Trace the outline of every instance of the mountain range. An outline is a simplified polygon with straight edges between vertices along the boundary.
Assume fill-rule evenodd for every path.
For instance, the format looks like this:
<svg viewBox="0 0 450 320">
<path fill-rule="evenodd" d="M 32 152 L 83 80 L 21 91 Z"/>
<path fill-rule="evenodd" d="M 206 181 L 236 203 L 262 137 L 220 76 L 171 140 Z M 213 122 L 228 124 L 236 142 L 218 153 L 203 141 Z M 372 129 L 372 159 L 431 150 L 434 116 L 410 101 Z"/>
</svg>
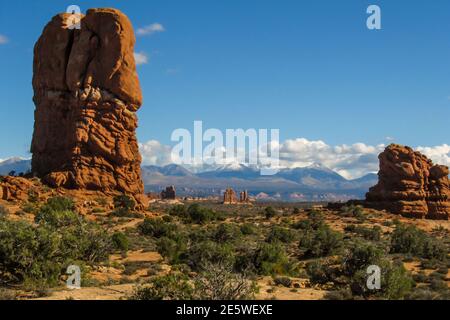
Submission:
<svg viewBox="0 0 450 320">
<path fill-rule="evenodd" d="M 164 166 L 142 165 L 142 175 L 146 191 L 158 192 L 167 186 L 172 185 L 176 186 L 178 195 L 183 196 L 194 196 L 198 197 L 209 196 L 220 196 L 228 186 L 238 191 L 247 190 L 251 196 L 263 201 L 343 201 L 351 199 L 362 199 L 369 188 L 377 183 L 377 175 L 372 173 L 358 179 L 350 180 L 346 179 L 334 171 L 319 164 L 301 168 L 283 169 L 273 176 L 261 176 L 259 170 L 243 165 L 236 164 L 223 166 L 212 170 L 200 172 L 194 172 L 175 164 Z M 0 162 L 0 175 L 6 175 L 13 171 L 17 174 L 29 171 L 31 166 L 31 160 L 19 158 L 11 158 Z"/>
</svg>

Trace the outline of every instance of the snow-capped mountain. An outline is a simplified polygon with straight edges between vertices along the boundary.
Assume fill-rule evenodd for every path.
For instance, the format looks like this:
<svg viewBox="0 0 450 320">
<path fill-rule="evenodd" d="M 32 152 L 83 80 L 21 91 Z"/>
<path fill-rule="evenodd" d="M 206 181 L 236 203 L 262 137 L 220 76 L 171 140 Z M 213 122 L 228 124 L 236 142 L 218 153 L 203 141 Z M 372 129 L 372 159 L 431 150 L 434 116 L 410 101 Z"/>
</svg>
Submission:
<svg viewBox="0 0 450 320">
<path fill-rule="evenodd" d="M 261 176 L 259 170 L 242 164 L 230 164 L 208 169 L 208 171 L 198 172 L 193 172 L 180 165 L 171 164 L 163 167 L 149 165 L 142 167 L 142 175 L 147 191 L 158 191 L 169 185 L 175 185 L 179 194 L 184 195 L 195 195 L 200 196 L 215 195 L 219 196 L 225 188 L 231 187 L 237 190 L 248 190 L 251 195 L 259 195 L 259 199 L 294 201 L 317 201 L 357 199 L 363 197 L 370 187 L 377 183 L 377 174 L 369 174 L 356 180 L 348 180 L 332 170 L 319 164 L 314 164 L 308 167 L 299 168 L 283 169 L 273 176 Z M 29 172 L 32 160 L 20 158 L 10 158 L 0 162 L 0 175 L 7 175 L 13 171 L 17 174 Z"/>
<path fill-rule="evenodd" d="M 12 172 L 16 173 L 14 174 L 26 173 L 31 170 L 31 161 L 32 160 L 23 158 L 17 157 L 13 157 L 0 161 L 0 175 L 7 175 Z"/>
</svg>

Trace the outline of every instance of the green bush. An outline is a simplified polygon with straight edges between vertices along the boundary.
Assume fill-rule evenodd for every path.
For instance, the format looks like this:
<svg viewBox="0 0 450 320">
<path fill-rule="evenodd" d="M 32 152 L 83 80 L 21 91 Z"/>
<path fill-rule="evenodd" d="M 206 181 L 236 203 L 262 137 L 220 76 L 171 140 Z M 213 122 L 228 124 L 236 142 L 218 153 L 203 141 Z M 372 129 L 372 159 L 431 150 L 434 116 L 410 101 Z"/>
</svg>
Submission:
<svg viewBox="0 0 450 320">
<path fill-rule="evenodd" d="M 267 220 L 268 219 L 275 217 L 277 214 L 276 210 L 273 207 L 269 206 L 264 209 L 264 214 Z"/>
<path fill-rule="evenodd" d="M 114 217 L 123 218 L 139 218 L 143 216 L 140 213 L 132 211 L 127 208 L 117 208 L 111 212 L 110 216 Z"/>
<path fill-rule="evenodd" d="M 266 239 L 267 242 L 277 242 L 277 241 L 285 243 L 289 243 L 293 241 L 294 239 L 294 235 L 292 231 L 288 229 L 277 226 L 272 226 L 271 230 Z"/>
<path fill-rule="evenodd" d="M 41 208 L 41 210 L 60 211 L 70 211 L 75 210 L 75 204 L 73 200 L 73 199 L 65 197 L 57 196 L 58 197 L 53 197 L 48 199 L 46 204 Z"/>
<path fill-rule="evenodd" d="M 206 223 L 217 219 L 218 216 L 216 212 L 210 209 L 206 208 L 203 207 L 198 204 L 193 204 L 188 207 L 187 211 L 188 217 L 190 222 L 200 224 L 206 224 Z"/>
<path fill-rule="evenodd" d="M 128 251 L 129 247 L 129 240 L 126 235 L 121 232 L 117 232 L 112 235 L 112 240 L 115 247 L 117 249 L 125 252 Z"/>
<path fill-rule="evenodd" d="M 358 271 L 363 270 L 365 271 L 368 266 L 373 265 L 379 265 L 381 259 L 383 255 L 382 251 L 376 247 L 370 244 L 364 243 L 356 243 L 350 250 L 347 254 L 344 260 L 344 268 L 347 275 L 352 276 Z"/>
<path fill-rule="evenodd" d="M 391 242 L 391 247 L 390 249 L 391 253 L 399 253 L 410 254 L 418 257 L 430 259 L 435 259 L 441 261 L 445 260 L 448 252 L 446 245 L 434 238 L 428 235 L 414 226 L 411 225 L 407 226 L 401 224 L 397 226 L 392 235 Z"/>
<path fill-rule="evenodd" d="M 240 230 L 243 235 L 252 235 L 257 233 L 257 229 L 256 229 L 255 225 L 254 225 L 250 223 L 246 223 L 242 225 L 241 224 Z"/>
<path fill-rule="evenodd" d="M 345 227 L 345 231 L 348 232 L 355 233 L 367 240 L 376 241 L 380 241 L 381 237 L 381 229 L 379 226 L 375 226 L 371 228 L 361 226 L 353 225 L 349 225 Z"/>
<path fill-rule="evenodd" d="M 332 268 L 327 265 L 328 264 L 323 261 L 317 260 L 307 263 L 306 267 L 306 271 L 311 283 L 316 284 L 325 284 L 334 280 L 334 272 Z"/>
<path fill-rule="evenodd" d="M 0 205 L 0 219 L 5 218 L 8 216 L 9 212 L 9 210 L 5 207 L 2 205 Z"/>
<path fill-rule="evenodd" d="M 396 300 L 403 299 L 410 294 L 415 284 L 410 275 L 404 267 L 402 263 L 392 263 L 386 260 L 381 260 L 376 264 L 380 267 L 381 273 L 381 281 L 379 290 L 369 290 L 367 286 L 367 269 L 363 269 L 356 271 L 352 277 L 351 289 L 354 295 L 358 295 L 366 297 L 375 296 L 390 300 Z"/>
<path fill-rule="evenodd" d="M 127 210 L 134 210 L 136 204 L 135 202 L 130 196 L 122 194 L 123 195 L 119 195 L 115 196 L 113 200 L 114 206 L 116 209 L 121 208 L 123 208 Z"/>
<path fill-rule="evenodd" d="M 254 299 L 257 288 L 255 282 L 248 280 L 244 274 L 234 273 L 231 264 L 214 264 L 208 263 L 202 267 L 201 271 L 194 279 L 194 299 L 209 300 L 247 300 Z"/>
<path fill-rule="evenodd" d="M 167 211 L 168 214 L 171 215 L 183 218 L 187 218 L 187 208 L 186 206 L 181 204 L 182 205 L 177 205 L 170 207 Z"/>
<path fill-rule="evenodd" d="M 274 280 L 275 285 L 279 286 L 283 286 L 289 288 L 290 288 L 292 284 L 292 280 L 288 277 L 275 277 Z"/>
<path fill-rule="evenodd" d="M 182 262 L 182 258 L 186 253 L 187 248 L 186 239 L 181 236 L 173 236 L 172 238 L 162 237 L 158 240 L 157 245 L 157 249 L 160 254 L 168 259 L 171 264 L 178 264 Z"/>
<path fill-rule="evenodd" d="M 171 223 L 165 222 L 159 218 L 145 218 L 143 222 L 138 226 L 139 231 L 144 235 L 150 236 L 158 238 L 165 237 L 172 237 L 178 230 L 177 225 Z"/>
<path fill-rule="evenodd" d="M 80 224 L 80 216 L 76 213 L 72 211 L 68 210 L 56 211 L 58 210 L 50 210 L 47 208 L 41 209 L 35 217 L 35 222 L 39 224 L 45 224 L 53 228 L 69 227 L 75 225 Z"/>
<path fill-rule="evenodd" d="M 228 224 L 222 223 L 215 229 L 212 236 L 214 241 L 219 242 L 228 242 L 233 241 L 237 239 L 241 236 L 241 232 L 239 228 L 231 224 Z"/>
<path fill-rule="evenodd" d="M 339 252 L 343 245 L 343 236 L 338 232 L 331 230 L 330 226 L 324 225 L 320 225 L 317 230 L 306 230 L 302 235 L 299 243 L 299 247 L 303 252 L 304 257 L 308 258 L 311 257 L 323 257 L 335 254 Z"/>
<path fill-rule="evenodd" d="M 253 265 L 257 273 L 263 275 L 291 275 L 295 272 L 295 268 L 291 261 L 289 261 L 284 248 L 281 244 L 277 243 L 262 243 L 258 248 L 254 254 L 252 260 Z"/>
<path fill-rule="evenodd" d="M 358 221 L 362 222 L 366 219 L 366 215 L 363 208 L 360 206 L 352 205 L 348 205 L 350 206 L 344 206 L 341 210 L 340 215 L 344 217 L 353 217 L 357 219 Z"/>
<path fill-rule="evenodd" d="M 0 281 L 8 283 L 38 283 L 52 285 L 57 284 L 60 275 L 69 264 L 79 260 L 91 263 L 102 261 L 107 258 L 111 249 L 111 240 L 105 232 L 96 226 L 80 219 L 76 224 L 67 226 L 57 221 L 50 223 L 41 220 L 40 224 L 35 226 L 25 222 L 2 220 L 0 222 Z M 51 217 L 58 216 L 57 212 Z"/>
<path fill-rule="evenodd" d="M 189 249 L 185 261 L 192 269 L 198 271 L 202 269 L 204 265 L 209 264 L 229 264 L 234 265 L 235 259 L 234 247 L 227 243 L 218 243 L 211 241 L 207 240 L 199 243 L 194 243 Z"/>
<path fill-rule="evenodd" d="M 194 290 L 193 286 L 191 285 L 187 276 L 179 273 L 170 273 L 170 274 L 154 278 L 147 284 L 137 287 L 130 299 L 133 300 L 190 300 L 193 298 Z"/>
<path fill-rule="evenodd" d="M 216 264 L 207 264 L 201 271 L 192 281 L 184 274 L 173 272 L 167 275 L 161 276 L 154 278 L 147 284 L 137 287 L 130 299 L 139 300 L 245 300 L 253 299 L 257 289 L 255 283 L 248 280 L 244 275 L 233 273 L 230 265 Z"/>
</svg>

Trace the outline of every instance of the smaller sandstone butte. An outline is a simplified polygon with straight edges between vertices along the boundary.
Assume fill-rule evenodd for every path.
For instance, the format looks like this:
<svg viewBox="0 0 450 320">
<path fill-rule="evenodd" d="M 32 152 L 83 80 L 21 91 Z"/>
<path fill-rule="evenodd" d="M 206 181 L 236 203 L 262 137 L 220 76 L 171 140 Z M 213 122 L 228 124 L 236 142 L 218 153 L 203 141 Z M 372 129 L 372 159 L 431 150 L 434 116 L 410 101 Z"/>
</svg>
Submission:
<svg viewBox="0 0 450 320">
<path fill-rule="evenodd" d="M 175 186 L 168 186 L 170 187 L 166 187 L 161 193 L 161 199 L 166 200 L 175 200 L 176 198 L 176 191 Z"/>
<path fill-rule="evenodd" d="M 240 196 L 239 201 L 242 203 L 246 203 L 250 201 L 249 197 L 248 192 L 249 191 L 245 190 L 241 192 L 240 191 Z"/>
<path fill-rule="evenodd" d="M 72 21 L 70 14 L 60 14 L 54 17 L 45 28 L 34 49 L 34 68 L 33 81 L 35 109 L 35 124 L 31 149 L 32 155 L 32 172 L 50 186 L 84 190 L 96 190 L 106 192 L 122 192 L 133 196 L 141 205 L 146 202 L 140 167 L 141 161 L 135 131 L 137 127 L 136 112 L 142 104 L 142 96 L 134 59 L 134 49 L 135 37 L 131 22 L 123 13 L 114 9 L 88 9 L 86 16 L 81 17 L 81 29 L 72 29 L 70 25 Z"/>
<path fill-rule="evenodd" d="M 449 171 L 448 167 L 440 165 L 435 165 L 424 155 L 408 147 L 395 144 L 391 144 L 379 156 L 380 163 L 379 180 L 378 184 L 370 189 L 366 196 L 366 204 L 376 209 L 384 209 L 393 213 L 416 218 L 441 219 L 449 220 L 450 211 L 450 194 Z"/>
<path fill-rule="evenodd" d="M 233 204 L 237 203 L 237 199 L 235 191 L 231 188 L 227 188 L 224 193 L 223 204 Z"/>
</svg>

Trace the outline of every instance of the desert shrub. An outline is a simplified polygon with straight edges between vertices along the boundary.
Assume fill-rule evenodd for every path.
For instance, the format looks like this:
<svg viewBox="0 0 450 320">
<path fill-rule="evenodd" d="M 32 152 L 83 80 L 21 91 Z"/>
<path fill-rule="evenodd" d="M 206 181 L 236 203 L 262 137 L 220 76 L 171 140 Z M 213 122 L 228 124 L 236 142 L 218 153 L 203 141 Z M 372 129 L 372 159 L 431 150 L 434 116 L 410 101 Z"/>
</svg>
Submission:
<svg viewBox="0 0 450 320">
<path fill-rule="evenodd" d="M 307 263 L 306 267 L 306 271 L 311 283 L 316 284 L 325 284 L 332 281 L 334 278 L 334 271 L 326 262 L 318 260 L 317 260 Z"/>
<path fill-rule="evenodd" d="M 166 222 L 173 222 L 173 220 L 174 220 L 172 216 L 168 215 L 164 215 L 162 218 L 163 221 Z"/>
<path fill-rule="evenodd" d="M 170 273 L 170 274 L 153 278 L 146 284 L 135 288 L 134 292 L 130 298 L 132 300 L 190 300 L 193 298 L 194 290 L 193 286 L 189 283 L 189 278 L 183 274 L 177 273 Z"/>
<path fill-rule="evenodd" d="M 368 266 L 373 265 L 378 265 L 383 255 L 383 251 L 372 245 L 367 243 L 356 243 L 349 251 L 346 255 L 345 259 L 344 268 L 347 275 L 352 276 L 359 270 L 363 270 L 365 271 Z"/>
<path fill-rule="evenodd" d="M 157 245 L 157 249 L 159 253 L 163 256 L 168 259 L 171 264 L 179 264 L 182 260 L 182 256 L 185 255 L 187 248 L 186 239 L 182 236 L 178 235 L 171 238 L 166 237 L 162 237 L 158 240 Z"/>
<path fill-rule="evenodd" d="M 35 222 L 42 225 L 44 224 L 49 226 L 53 228 L 58 228 L 72 226 L 80 223 L 80 216 L 76 212 L 68 210 L 60 210 L 62 211 L 54 210 L 48 210 L 48 208 L 44 210 L 41 209 L 35 217 Z"/>
<path fill-rule="evenodd" d="M 332 230 L 329 226 L 325 225 L 321 225 L 317 230 L 306 230 L 302 235 L 299 243 L 299 247 L 303 252 L 304 257 L 323 257 L 336 254 L 342 248 L 343 244 L 343 238 L 341 233 Z"/>
<path fill-rule="evenodd" d="M 13 290 L 8 289 L 0 288 L 0 301 L 4 301 L 17 300 L 18 298 L 17 292 L 16 292 Z"/>
<path fill-rule="evenodd" d="M 206 264 L 192 281 L 186 276 L 180 273 L 173 272 L 167 275 L 157 277 L 152 279 L 149 283 L 137 287 L 130 299 L 139 300 L 244 300 L 253 299 L 256 292 L 257 288 L 254 282 L 250 281 L 242 274 L 237 274 L 232 272 L 232 267 L 227 264 Z"/>
<path fill-rule="evenodd" d="M 438 292 L 434 292 L 427 288 L 417 288 L 411 292 L 406 298 L 408 300 L 422 300 L 420 301 L 429 300 L 438 300 L 442 299 L 442 298 Z"/>
<path fill-rule="evenodd" d="M 95 202 L 99 205 L 104 207 L 108 205 L 108 200 L 106 198 L 102 197 L 99 197 L 95 199 Z"/>
<path fill-rule="evenodd" d="M 203 266 L 209 263 L 214 264 L 229 264 L 234 265 L 235 260 L 234 247 L 228 243 L 217 243 L 213 241 L 207 240 L 206 241 L 195 243 L 190 247 L 186 255 L 185 261 L 193 270 L 197 271 L 201 270 Z"/>
<path fill-rule="evenodd" d="M 232 241 L 237 239 L 241 236 L 241 232 L 239 228 L 231 224 L 221 223 L 214 231 L 212 237 L 214 241 L 219 242 L 227 242 Z"/>
<path fill-rule="evenodd" d="M 345 231 L 355 233 L 367 240 L 375 241 L 379 241 L 381 238 L 381 229 L 379 226 L 375 226 L 371 228 L 361 226 L 353 225 L 349 225 L 345 227 Z"/>
<path fill-rule="evenodd" d="M 214 264 L 208 263 L 203 266 L 201 271 L 194 279 L 194 298 L 204 300 L 247 300 L 254 299 L 257 288 L 255 283 L 248 280 L 244 274 L 233 272 L 232 264 Z"/>
<path fill-rule="evenodd" d="M 292 231 L 288 229 L 277 226 L 273 226 L 266 239 L 267 242 L 274 242 L 279 241 L 285 243 L 289 243 L 293 241 L 294 239 L 294 235 Z"/>
<path fill-rule="evenodd" d="M 9 210 L 5 207 L 2 205 L 0 205 L 0 219 L 3 218 L 7 217 L 8 213 L 9 215 Z"/>
<path fill-rule="evenodd" d="M 250 223 L 246 223 L 242 225 L 241 224 L 240 230 L 243 235 L 252 235 L 257 233 L 256 226 Z"/>
<path fill-rule="evenodd" d="M 378 262 L 381 272 L 381 281 L 379 290 L 369 290 L 367 286 L 367 278 L 368 276 L 366 268 L 356 271 L 352 278 L 351 288 L 354 295 L 360 295 L 365 297 L 372 296 L 376 296 L 391 300 L 396 300 L 403 299 L 410 294 L 415 284 L 410 275 L 404 267 L 402 263 L 393 263 L 386 260 Z"/>
<path fill-rule="evenodd" d="M 139 213 L 134 211 L 132 211 L 127 208 L 116 208 L 111 212 L 110 216 L 120 218 L 140 218 L 143 216 Z"/>
<path fill-rule="evenodd" d="M 178 229 L 176 224 L 165 222 L 159 218 L 145 218 L 143 222 L 138 226 L 138 228 L 141 234 L 158 238 L 165 237 L 172 237 L 176 233 Z"/>
<path fill-rule="evenodd" d="M 291 287 L 292 283 L 292 280 L 288 277 L 275 277 L 274 280 L 275 285 L 279 286 L 283 286 L 288 288 Z"/>
<path fill-rule="evenodd" d="M 275 217 L 277 214 L 276 210 L 273 207 L 269 206 L 264 209 L 264 214 L 267 220 L 268 219 Z"/>
<path fill-rule="evenodd" d="M 112 240 L 115 247 L 117 249 L 125 252 L 128 251 L 129 247 L 129 240 L 126 235 L 121 232 L 117 232 L 112 235 Z"/>
<path fill-rule="evenodd" d="M 411 225 L 407 226 L 401 224 L 397 226 L 392 235 L 391 242 L 391 253 L 399 253 L 410 254 L 419 257 L 430 259 L 435 259 L 441 261 L 445 260 L 447 255 L 447 249 L 445 245 L 436 239 L 428 235 L 416 227 Z"/>
<path fill-rule="evenodd" d="M 252 259 L 253 266 L 257 273 L 261 275 L 290 275 L 295 273 L 295 267 L 291 261 L 288 258 L 284 248 L 281 244 L 277 243 L 262 243 L 253 254 Z"/>
<path fill-rule="evenodd" d="M 217 219 L 218 215 L 215 211 L 208 208 L 203 207 L 198 204 L 193 204 L 188 207 L 187 212 L 188 217 L 190 222 L 200 224 L 204 224 L 206 223 Z"/>
<path fill-rule="evenodd" d="M 135 201 L 130 196 L 122 194 L 123 195 L 118 195 L 113 198 L 114 207 L 117 209 L 119 208 L 123 208 L 130 211 L 134 209 L 136 204 L 135 205 Z"/>
<path fill-rule="evenodd" d="M 175 205 L 171 207 L 167 210 L 167 213 L 170 215 L 177 216 L 182 218 L 186 218 L 187 216 L 187 208 L 186 206 L 181 204 L 182 205 Z"/>
<path fill-rule="evenodd" d="M 0 220 L 0 281 L 23 284 L 55 285 L 65 267 L 70 263 L 81 261 L 92 263 L 105 260 L 111 250 L 111 240 L 104 230 L 93 224 L 84 221 L 81 217 L 72 224 L 67 224 L 67 217 L 74 217 L 66 212 L 48 211 L 41 214 L 38 225 L 32 225 L 26 222 L 19 222 L 4 220 Z M 58 220 L 61 216 L 63 220 Z"/>
<path fill-rule="evenodd" d="M 331 300 L 335 301 L 342 300 L 353 300 L 353 295 L 351 291 L 347 288 L 344 288 L 339 290 L 327 292 L 324 297 L 325 300 Z"/>
<path fill-rule="evenodd" d="M 300 212 L 299 208 L 295 207 L 292 212 L 294 214 L 299 214 Z"/>
<path fill-rule="evenodd" d="M 362 222 L 366 219 L 366 215 L 363 208 L 360 206 L 352 205 L 348 205 L 350 206 L 343 206 L 339 214 L 344 217 L 353 217 L 357 219 L 358 221 Z"/>
<path fill-rule="evenodd" d="M 434 291 L 441 291 L 448 290 L 448 286 L 446 282 L 440 279 L 432 279 L 430 282 L 430 289 L 432 289 Z"/>
<path fill-rule="evenodd" d="M 45 210 L 56 211 L 64 211 L 68 210 L 71 211 L 75 209 L 75 204 L 72 198 L 57 196 L 55 197 L 49 198 L 46 203 L 41 209 L 41 211 Z"/>
</svg>

